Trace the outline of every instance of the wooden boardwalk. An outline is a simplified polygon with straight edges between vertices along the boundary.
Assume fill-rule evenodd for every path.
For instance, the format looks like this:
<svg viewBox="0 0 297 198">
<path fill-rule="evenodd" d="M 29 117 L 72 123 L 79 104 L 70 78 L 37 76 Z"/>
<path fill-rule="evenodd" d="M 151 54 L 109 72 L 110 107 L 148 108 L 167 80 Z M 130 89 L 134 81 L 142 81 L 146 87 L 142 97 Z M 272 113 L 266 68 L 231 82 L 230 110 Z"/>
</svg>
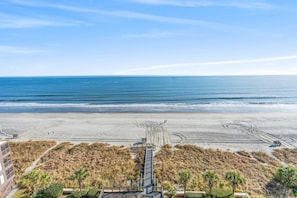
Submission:
<svg viewBox="0 0 297 198">
<path fill-rule="evenodd" d="M 119 198 L 123 197 L 128 198 L 145 198 L 143 197 L 152 198 L 163 198 L 163 194 L 161 189 L 160 191 L 158 187 L 154 183 L 154 177 L 153 156 L 153 147 L 151 146 L 146 146 L 145 149 L 145 157 L 143 171 L 143 176 L 140 180 L 144 182 L 140 182 L 141 184 L 138 189 L 134 190 L 128 189 L 125 191 L 113 188 L 104 189 L 102 194 L 102 198 Z"/>
</svg>

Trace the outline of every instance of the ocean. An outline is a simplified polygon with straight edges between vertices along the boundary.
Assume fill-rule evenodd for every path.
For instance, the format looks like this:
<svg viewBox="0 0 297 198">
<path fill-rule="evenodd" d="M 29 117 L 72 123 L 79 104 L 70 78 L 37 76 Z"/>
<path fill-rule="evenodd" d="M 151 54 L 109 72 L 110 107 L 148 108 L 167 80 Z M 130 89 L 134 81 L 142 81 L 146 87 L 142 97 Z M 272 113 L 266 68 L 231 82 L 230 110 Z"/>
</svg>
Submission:
<svg viewBox="0 0 297 198">
<path fill-rule="evenodd" d="M 33 112 L 39 113 L 58 112 L 297 112 L 297 76 L 203 76 L 195 77 L 165 76 L 155 77 L 103 76 L 80 76 L 75 77 L 0 77 L 0 113 Z"/>
</svg>

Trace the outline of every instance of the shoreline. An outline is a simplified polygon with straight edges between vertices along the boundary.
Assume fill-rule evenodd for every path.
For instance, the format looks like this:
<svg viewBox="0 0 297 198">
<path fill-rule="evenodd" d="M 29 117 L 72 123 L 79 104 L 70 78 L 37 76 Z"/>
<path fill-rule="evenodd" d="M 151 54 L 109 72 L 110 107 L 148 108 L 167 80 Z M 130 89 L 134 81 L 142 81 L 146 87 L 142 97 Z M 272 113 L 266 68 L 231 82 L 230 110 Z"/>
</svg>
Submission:
<svg viewBox="0 0 297 198">
<path fill-rule="evenodd" d="M 145 128 L 137 126 L 137 123 L 151 121 L 160 123 L 166 121 L 164 128 L 168 131 L 172 144 L 192 144 L 206 148 L 209 148 L 234 151 L 242 150 L 251 151 L 261 151 L 270 153 L 272 149 L 271 145 L 273 141 L 278 140 L 282 142 L 282 147 L 293 148 L 297 148 L 297 126 L 294 124 L 297 119 L 297 113 L 239 113 L 173 113 L 169 112 L 153 113 L 90 113 L 79 112 L 81 113 L 0 113 L 0 138 L 12 141 L 43 140 L 54 140 L 58 142 L 72 142 L 76 143 L 85 142 L 104 142 L 113 145 L 120 145 L 129 146 L 145 137 Z M 18 134 L 19 137 L 11 140 L 12 134 Z"/>
</svg>

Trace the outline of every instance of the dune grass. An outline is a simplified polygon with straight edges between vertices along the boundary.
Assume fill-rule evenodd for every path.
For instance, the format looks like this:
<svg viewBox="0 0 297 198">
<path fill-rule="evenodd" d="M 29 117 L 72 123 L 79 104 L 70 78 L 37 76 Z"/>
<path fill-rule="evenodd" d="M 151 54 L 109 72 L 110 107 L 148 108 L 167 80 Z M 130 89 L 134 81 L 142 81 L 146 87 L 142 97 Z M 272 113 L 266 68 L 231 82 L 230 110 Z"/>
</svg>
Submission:
<svg viewBox="0 0 297 198">
<path fill-rule="evenodd" d="M 99 143 L 90 144 L 84 143 L 74 145 L 68 142 L 66 142 L 59 145 L 44 156 L 37 168 L 49 172 L 53 177 L 56 182 L 63 183 L 65 187 L 78 187 L 77 182 L 69 179 L 76 169 L 83 168 L 88 169 L 90 176 L 84 181 L 85 186 L 89 186 L 99 188 L 103 186 L 119 186 L 126 185 L 127 179 L 135 177 L 135 164 L 132 158 L 131 150 L 122 146 L 111 146 L 107 144 Z"/>
<path fill-rule="evenodd" d="M 227 171 L 236 170 L 246 179 L 247 185 L 241 186 L 238 191 L 246 192 L 246 188 L 248 192 L 253 197 L 265 197 L 270 188 L 275 188 L 273 181 L 277 168 L 281 165 L 279 161 L 262 152 L 248 152 L 244 151 L 232 152 L 227 152 L 216 149 L 205 149 L 192 145 L 177 145 L 174 148 L 166 144 L 155 156 L 155 173 L 159 181 L 165 188 L 173 184 L 179 187 L 178 180 L 178 173 L 182 170 L 186 169 L 191 171 L 193 175 L 192 183 L 189 186 L 189 190 L 206 190 L 207 188 L 203 181 L 202 174 L 208 170 L 214 171 L 219 175 L 220 179 L 219 186 L 226 189 L 230 189 L 226 182 L 223 182 L 224 175 Z M 102 143 L 96 143 L 92 144 L 82 143 L 77 145 L 67 142 L 58 145 L 44 156 L 38 165 L 37 169 L 43 170 L 49 173 L 53 178 L 55 182 L 63 183 L 67 187 L 78 187 L 77 182 L 69 179 L 76 169 L 81 168 L 87 168 L 91 174 L 84 183 L 84 187 L 95 188 L 100 188 L 103 186 L 124 186 L 129 185 L 128 180 L 139 177 L 144 159 L 144 151 L 139 149 L 135 158 L 132 160 L 132 153 L 128 148 L 121 146 L 112 146 Z M 56 143 L 52 141 L 30 141 L 26 142 L 10 142 L 10 146 L 12 151 L 12 157 L 18 180 L 26 168 L 44 152 Z M 277 149 L 273 153 L 278 159 L 286 163 L 290 163 L 296 166 L 297 158 L 297 149 Z M 269 182 L 270 186 L 266 187 Z"/>
<path fill-rule="evenodd" d="M 282 149 L 275 149 L 273 153 L 273 155 L 277 157 L 280 160 L 286 163 L 286 164 L 290 164 L 296 166 L 297 166 L 297 151 L 296 147 L 295 149 L 290 149 L 284 148 Z"/>
<path fill-rule="evenodd" d="M 20 178 L 23 174 L 26 168 L 30 166 L 35 160 L 47 150 L 56 144 L 56 142 L 54 141 L 28 141 L 24 142 L 9 142 L 9 145 L 11 149 L 11 155 L 14 166 L 15 175 L 16 175 L 15 179 L 15 183 L 18 183 Z"/>
<path fill-rule="evenodd" d="M 174 148 L 167 147 L 158 152 L 156 156 L 157 162 L 155 168 L 156 176 L 165 182 L 169 182 L 173 184 L 177 184 L 178 178 L 178 172 L 181 170 L 186 169 L 191 171 L 194 177 L 192 184 L 192 190 L 204 190 L 207 188 L 203 181 L 202 175 L 205 171 L 210 170 L 215 171 L 219 176 L 221 181 L 222 181 L 226 172 L 232 170 L 238 170 L 247 182 L 247 186 L 245 185 L 238 189 L 240 192 L 245 192 L 248 186 L 248 193 L 250 193 L 252 197 L 265 197 L 267 189 L 266 188 L 267 183 L 272 180 L 277 169 L 280 164 L 278 161 L 265 154 L 255 152 L 247 154 L 246 152 L 240 154 L 231 152 L 224 152 L 219 150 L 209 149 L 205 149 L 192 145 L 178 145 Z M 195 186 L 193 182 L 197 183 L 199 184 Z M 255 158 L 247 157 L 249 156 L 254 156 Z"/>
</svg>

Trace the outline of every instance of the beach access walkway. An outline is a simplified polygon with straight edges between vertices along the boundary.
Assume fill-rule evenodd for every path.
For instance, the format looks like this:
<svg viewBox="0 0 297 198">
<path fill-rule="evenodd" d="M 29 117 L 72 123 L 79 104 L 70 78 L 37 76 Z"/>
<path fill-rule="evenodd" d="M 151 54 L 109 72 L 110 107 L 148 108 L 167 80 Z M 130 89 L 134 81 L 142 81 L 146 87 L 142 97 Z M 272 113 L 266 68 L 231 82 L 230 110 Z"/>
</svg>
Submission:
<svg viewBox="0 0 297 198">
<path fill-rule="evenodd" d="M 139 184 L 137 188 L 117 188 L 119 189 L 113 188 L 108 188 L 103 189 L 101 197 L 103 198 L 122 197 L 129 198 L 127 197 L 140 198 L 144 197 L 149 198 L 163 198 L 163 196 L 162 187 L 158 187 L 157 182 L 155 182 L 154 172 L 153 165 L 153 147 L 151 146 L 146 146 L 145 149 L 145 158 L 143 168 L 143 172 L 141 176 Z"/>
</svg>

